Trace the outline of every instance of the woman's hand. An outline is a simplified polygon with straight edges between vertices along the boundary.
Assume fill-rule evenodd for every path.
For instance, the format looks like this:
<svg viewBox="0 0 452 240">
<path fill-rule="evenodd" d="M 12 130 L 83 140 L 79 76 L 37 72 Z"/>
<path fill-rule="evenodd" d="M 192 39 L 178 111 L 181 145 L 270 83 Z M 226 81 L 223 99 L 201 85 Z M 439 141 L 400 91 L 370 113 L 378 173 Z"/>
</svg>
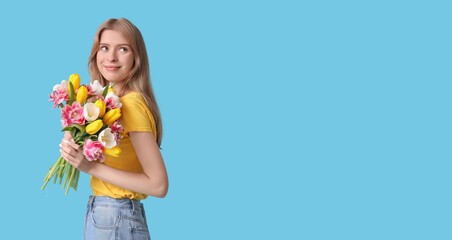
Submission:
<svg viewBox="0 0 452 240">
<path fill-rule="evenodd" d="M 70 164 L 81 171 L 86 173 L 92 166 L 94 163 L 87 160 L 83 154 L 83 150 L 82 147 L 75 143 L 70 133 L 66 132 L 62 141 L 60 145 L 60 151 L 63 158 Z"/>
</svg>

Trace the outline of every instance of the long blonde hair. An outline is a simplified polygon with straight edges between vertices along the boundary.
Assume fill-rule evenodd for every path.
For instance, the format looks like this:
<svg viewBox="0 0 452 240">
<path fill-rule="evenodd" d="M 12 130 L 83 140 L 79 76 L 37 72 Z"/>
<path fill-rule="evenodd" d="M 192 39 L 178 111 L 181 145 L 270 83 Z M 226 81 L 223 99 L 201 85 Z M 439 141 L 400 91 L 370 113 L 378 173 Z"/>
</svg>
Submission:
<svg viewBox="0 0 452 240">
<path fill-rule="evenodd" d="M 89 70 L 91 77 L 91 81 L 98 80 L 104 87 L 108 82 L 101 74 L 97 66 L 97 53 L 100 47 L 100 41 L 103 31 L 107 29 L 120 32 L 126 39 L 129 43 L 134 56 L 134 65 L 130 72 L 126 78 L 122 90 L 118 93 L 120 97 L 128 90 L 139 92 L 143 96 L 149 109 L 153 115 L 157 131 L 157 143 L 160 147 L 163 133 L 160 111 L 152 89 L 150 75 L 148 58 L 144 40 L 140 31 L 135 25 L 125 18 L 121 18 L 117 19 L 113 18 L 106 21 L 100 25 L 96 32 L 91 52 L 88 63 Z"/>
</svg>

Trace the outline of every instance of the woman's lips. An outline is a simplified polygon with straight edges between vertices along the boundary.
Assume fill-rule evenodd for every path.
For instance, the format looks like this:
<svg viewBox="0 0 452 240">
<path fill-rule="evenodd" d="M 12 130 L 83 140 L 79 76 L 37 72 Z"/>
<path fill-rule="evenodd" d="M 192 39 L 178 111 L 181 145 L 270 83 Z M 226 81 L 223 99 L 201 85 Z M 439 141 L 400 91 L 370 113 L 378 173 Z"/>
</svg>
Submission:
<svg viewBox="0 0 452 240">
<path fill-rule="evenodd" d="M 115 71 L 119 69 L 121 67 L 119 66 L 104 66 L 105 69 L 109 71 Z"/>
</svg>

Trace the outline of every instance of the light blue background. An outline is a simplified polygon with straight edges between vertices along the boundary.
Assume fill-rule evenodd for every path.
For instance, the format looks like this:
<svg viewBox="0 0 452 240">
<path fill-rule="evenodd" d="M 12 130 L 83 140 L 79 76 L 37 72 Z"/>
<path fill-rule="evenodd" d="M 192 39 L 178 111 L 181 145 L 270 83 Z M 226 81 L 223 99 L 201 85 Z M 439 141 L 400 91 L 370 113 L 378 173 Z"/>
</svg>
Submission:
<svg viewBox="0 0 452 240">
<path fill-rule="evenodd" d="M 88 82 L 87 61 L 95 31 L 104 20 L 113 17 L 127 17 L 139 27 L 145 38 L 149 54 L 153 84 L 161 109 L 165 130 L 162 148 L 170 179 L 170 191 L 165 199 L 148 198 L 145 202 L 152 239 L 451 239 L 451 122 L 451 55 L 451 4 L 446 1 L 195 1 L 153 1 L 146 3 L 127 1 L 77 1 L 68 2 L 22 1 L 0 2 L 1 89 L 2 115 L 2 170 L 0 176 L 3 213 L 2 235 L 11 234 L 16 239 L 80 239 L 87 198 L 90 193 L 87 175 L 82 175 L 78 191 L 65 196 L 59 186 L 51 184 L 41 192 L 42 179 L 59 154 L 60 128 L 59 113 L 47 99 L 52 86 L 76 71 L 81 74 L 83 84 Z"/>
</svg>

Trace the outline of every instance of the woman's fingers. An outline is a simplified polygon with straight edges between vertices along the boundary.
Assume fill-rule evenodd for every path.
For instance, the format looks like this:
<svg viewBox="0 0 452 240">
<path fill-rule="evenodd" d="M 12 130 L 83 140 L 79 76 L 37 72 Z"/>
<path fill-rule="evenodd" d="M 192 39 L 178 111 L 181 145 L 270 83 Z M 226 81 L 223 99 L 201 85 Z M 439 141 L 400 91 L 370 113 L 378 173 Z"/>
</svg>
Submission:
<svg viewBox="0 0 452 240">
<path fill-rule="evenodd" d="M 77 151 L 72 148 L 61 145 L 61 154 L 62 156 L 68 163 L 77 168 L 80 166 L 82 159 L 81 153 Z"/>
<path fill-rule="evenodd" d="M 64 139 L 69 140 L 69 141 L 73 139 L 71 133 L 69 131 L 65 131 L 64 134 Z"/>
<path fill-rule="evenodd" d="M 77 150 L 81 147 L 72 140 L 73 139 L 69 140 L 64 139 L 64 142 L 70 146 L 71 147 Z"/>
<path fill-rule="evenodd" d="M 78 154 L 78 150 L 64 143 L 63 143 L 61 144 L 60 145 L 60 149 L 62 154 L 71 155 L 69 156 L 74 156 L 74 157 Z"/>
<path fill-rule="evenodd" d="M 90 163 L 92 162 L 88 162 L 85 157 L 83 153 L 83 148 L 71 140 L 69 140 L 63 139 L 60 145 L 60 148 L 61 156 L 70 164 L 81 171 L 86 171 L 88 170 L 86 169 L 93 165 Z"/>
<path fill-rule="evenodd" d="M 71 141 L 69 141 L 65 139 L 63 139 L 60 145 L 60 150 L 63 157 L 65 159 L 72 162 L 77 162 L 77 159 L 83 159 L 81 149 L 79 145 Z"/>
</svg>

